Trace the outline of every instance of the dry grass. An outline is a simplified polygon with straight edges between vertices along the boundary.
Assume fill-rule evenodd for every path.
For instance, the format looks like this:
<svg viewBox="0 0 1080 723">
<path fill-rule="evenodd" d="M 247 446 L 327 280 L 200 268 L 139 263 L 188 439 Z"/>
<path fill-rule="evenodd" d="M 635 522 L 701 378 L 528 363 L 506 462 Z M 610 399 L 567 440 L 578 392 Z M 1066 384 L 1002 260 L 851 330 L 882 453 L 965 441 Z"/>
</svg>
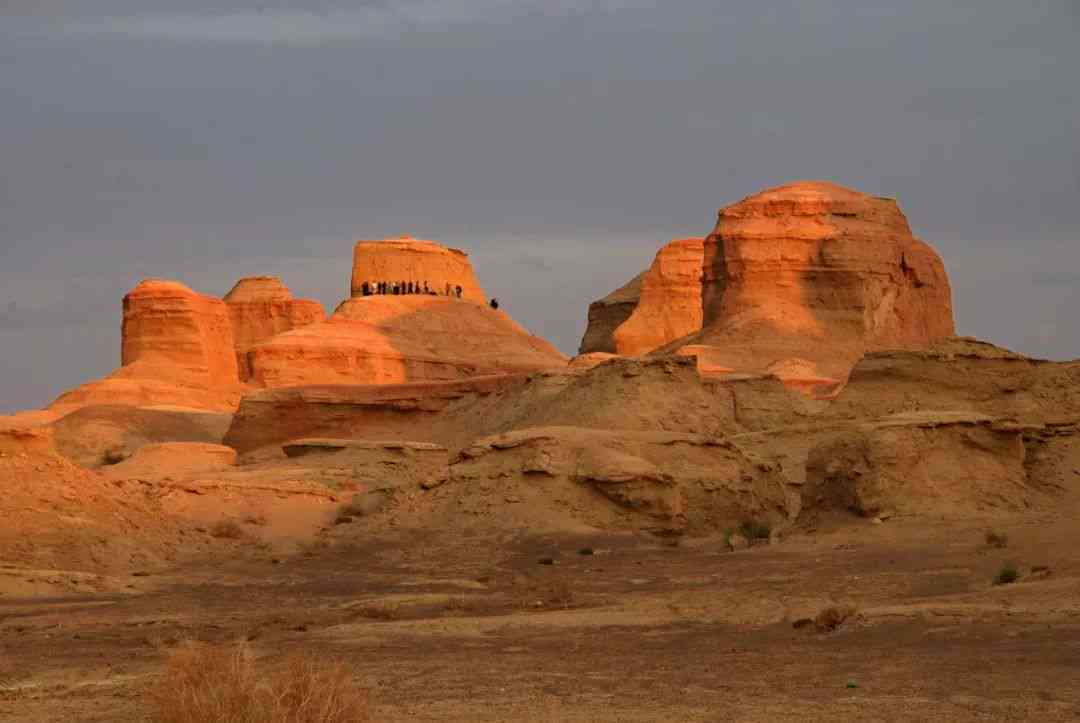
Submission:
<svg viewBox="0 0 1080 723">
<path fill-rule="evenodd" d="M 170 653 L 165 673 L 151 693 L 154 709 L 154 720 L 160 723 L 357 723 L 370 720 L 367 696 L 354 682 L 348 668 L 339 663 L 327 662 L 312 656 L 293 656 L 271 670 L 257 670 L 252 650 L 245 641 L 221 647 L 187 640 Z"/>
</svg>

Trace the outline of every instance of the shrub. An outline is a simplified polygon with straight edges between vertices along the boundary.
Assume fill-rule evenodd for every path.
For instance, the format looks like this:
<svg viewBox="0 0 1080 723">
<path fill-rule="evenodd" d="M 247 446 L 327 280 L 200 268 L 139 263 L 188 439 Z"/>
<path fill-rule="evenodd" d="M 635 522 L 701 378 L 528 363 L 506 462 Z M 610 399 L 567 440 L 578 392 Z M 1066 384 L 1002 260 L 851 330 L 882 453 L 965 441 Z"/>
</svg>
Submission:
<svg viewBox="0 0 1080 723">
<path fill-rule="evenodd" d="M 221 539 L 238 539 L 244 536 L 244 532 L 235 520 L 227 519 L 223 519 L 215 524 L 210 530 L 211 536 Z"/>
<path fill-rule="evenodd" d="M 986 546 L 994 548 L 1005 548 L 1008 544 L 1008 538 L 1007 534 L 994 531 L 988 531 L 985 536 Z"/>
<path fill-rule="evenodd" d="M 995 576 L 993 580 L 993 585 L 1001 585 L 1012 584 L 1020 579 L 1020 574 L 1016 566 L 1011 563 L 1006 563 Z"/>
<path fill-rule="evenodd" d="M 126 460 L 130 455 L 125 451 L 123 447 L 115 446 L 106 449 L 102 454 L 101 464 L 104 466 L 110 466 L 118 464 Z"/>
<path fill-rule="evenodd" d="M 761 522 L 753 520 L 747 520 L 740 524 L 739 531 L 747 540 L 765 540 L 769 539 L 771 532 L 771 526 L 766 522 Z"/>
<path fill-rule="evenodd" d="M 834 631 L 840 627 L 847 621 L 856 615 L 857 609 L 853 606 L 849 605 L 828 606 L 815 617 L 813 622 L 816 629 L 820 632 L 830 632 Z"/>
<path fill-rule="evenodd" d="M 246 641 L 219 647 L 187 640 L 170 653 L 164 675 L 150 694 L 154 705 L 154 719 L 160 723 L 354 723 L 370 720 L 366 694 L 356 686 L 348 669 L 340 663 L 327 662 L 310 655 L 295 655 L 289 658 L 274 672 L 256 671 L 254 655 Z"/>
</svg>

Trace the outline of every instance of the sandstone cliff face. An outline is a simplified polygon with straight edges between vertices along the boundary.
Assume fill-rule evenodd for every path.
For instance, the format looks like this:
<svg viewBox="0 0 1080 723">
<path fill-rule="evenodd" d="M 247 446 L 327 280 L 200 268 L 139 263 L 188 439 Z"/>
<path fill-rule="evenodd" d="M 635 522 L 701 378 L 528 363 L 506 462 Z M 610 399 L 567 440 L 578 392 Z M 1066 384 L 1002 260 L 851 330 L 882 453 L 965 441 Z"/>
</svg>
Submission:
<svg viewBox="0 0 1080 723">
<path fill-rule="evenodd" d="M 614 325 L 591 322 L 586 334 L 589 350 L 638 355 L 651 351 L 692 353 L 702 359 L 703 371 L 774 373 L 799 388 L 831 388 L 845 379 L 852 365 L 868 350 L 923 348 L 954 333 L 950 286 L 940 258 L 928 245 L 913 237 L 907 222 L 894 200 L 873 197 L 827 182 L 809 180 L 767 190 L 720 210 L 717 225 L 701 246 L 700 268 L 694 269 L 699 257 L 696 240 L 675 241 L 660 251 L 651 269 L 642 278 L 640 298 L 627 318 Z"/>
<path fill-rule="evenodd" d="M 123 299 L 122 366 L 104 379 L 88 383 L 62 395 L 49 408 L 55 411 L 68 411 L 93 404 L 144 406 L 167 405 L 218 410 L 235 408 L 241 392 L 235 354 L 232 327 L 227 307 L 222 300 L 196 293 L 181 283 L 158 279 L 143 280 Z"/>
<path fill-rule="evenodd" d="M 450 381 L 478 375 L 565 368 L 566 360 L 550 343 L 529 334 L 505 313 L 471 301 L 437 296 L 373 296 L 354 298 L 343 303 L 329 320 L 284 333 L 256 345 L 249 354 L 253 382 L 270 387 L 309 384 L 396 384 L 420 381 Z"/>
<path fill-rule="evenodd" d="M 378 241 L 361 240 L 355 244 L 351 287 L 353 298 L 362 296 L 363 285 L 381 282 L 398 283 L 402 282 L 418 284 L 422 288 L 426 281 L 429 290 L 438 295 L 450 295 L 459 285 L 462 289 L 462 298 L 484 303 L 487 299 L 477 280 L 466 252 L 445 247 L 431 241 L 403 237 Z"/>
<path fill-rule="evenodd" d="M 632 315 L 639 301 L 644 272 L 607 296 L 590 304 L 588 311 L 588 325 L 579 348 L 579 354 L 605 353 L 618 354 L 614 336 L 616 329 Z"/>
<path fill-rule="evenodd" d="M 235 357 L 233 334 L 228 309 L 220 299 L 200 294 L 177 282 L 153 279 L 142 282 L 125 297 L 122 333 L 122 367 L 139 367 L 139 376 L 149 376 L 174 383 L 211 388 L 229 388 L 237 386 L 238 376 Z"/>
<path fill-rule="evenodd" d="M 631 315 L 615 329 L 613 334 L 616 353 L 624 355 L 640 355 L 698 331 L 702 325 L 702 273 L 704 250 L 704 238 L 691 238 L 672 241 L 658 252 L 652 265 L 642 278 L 640 298 Z"/>
<path fill-rule="evenodd" d="M 294 299 L 289 289 L 277 277 L 260 276 L 241 279 L 224 298 L 232 324 L 240 380 L 247 381 L 252 377 L 248 354 L 253 346 L 278 334 L 313 323 L 325 320 L 325 311 L 317 301 L 305 299 Z"/>
<path fill-rule="evenodd" d="M 702 340 L 722 346 L 740 341 L 762 357 L 756 362 L 769 364 L 788 356 L 789 343 L 772 341 L 778 337 L 805 344 L 809 354 L 801 354 L 838 375 L 866 350 L 889 348 L 920 348 L 954 333 L 950 289 L 942 262 L 930 248 L 915 238 L 894 200 L 871 197 L 827 182 L 800 182 L 765 191 L 721 210 L 716 227 L 705 243 Z M 829 353 L 845 358 L 837 363 L 829 359 Z"/>
</svg>

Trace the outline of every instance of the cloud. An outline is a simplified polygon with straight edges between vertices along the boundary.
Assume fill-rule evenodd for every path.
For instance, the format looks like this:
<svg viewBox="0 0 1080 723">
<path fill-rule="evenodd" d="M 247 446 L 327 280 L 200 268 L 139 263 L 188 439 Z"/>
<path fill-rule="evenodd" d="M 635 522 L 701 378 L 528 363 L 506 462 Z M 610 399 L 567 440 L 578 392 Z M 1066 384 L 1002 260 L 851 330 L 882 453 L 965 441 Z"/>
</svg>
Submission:
<svg viewBox="0 0 1080 723">
<path fill-rule="evenodd" d="M 600 2 L 578 4 L 567 0 L 400 0 L 392 3 L 374 3 L 360 9 L 319 12 L 297 11 L 239 11 L 223 13 L 156 13 L 88 19 L 70 19 L 59 24 L 62 32 L 74 35 L 114 35 L 174 41 L 226 44 L 270 44 L 310 46 L 391 36 L 409 32 L 441 30 L 463 25 L 497 23 L 535 15 L 558 17 L 595 11 L 608 12 L 632 4 L 631 0 L 604 0 Z"/>
<path fill-rule="evenodd" d="M 1040 271 L 1033 273 L 1032 278 L 1034 283 L 1039 285 L 1052 286 L 1067 286 L 1080 287 L 1080 273 L 1067 271 Z"/>
</svg>

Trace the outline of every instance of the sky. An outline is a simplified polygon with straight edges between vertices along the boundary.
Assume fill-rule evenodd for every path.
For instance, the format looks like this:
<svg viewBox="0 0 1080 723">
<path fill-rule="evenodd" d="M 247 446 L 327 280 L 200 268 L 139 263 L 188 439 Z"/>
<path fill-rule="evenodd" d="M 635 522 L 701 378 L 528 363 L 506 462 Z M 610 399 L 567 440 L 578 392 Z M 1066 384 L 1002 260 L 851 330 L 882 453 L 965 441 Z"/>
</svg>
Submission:
<svg viewBox="0 0 1080 723">
<path fill-rule="evenodd" d="M 298 296 L 317 298 L 331 309 L 346 296 L 354 240 L 410 234 L 468 250 L 482 284 L 524 326 L 573 354 L 584 329 L 588 305 L 646 267 L 658 248 L 669 239 L 709 233 L 719 207 L 790 180 L 820 178 L 898 199 L 916 233 L 939 250 L 952 280 L 958 330 L 1040 358 L 1080 358 L 1080 5 L 1074 0 L 740 0 L 724 4 L 711 0 L 309 0 L 303 4 L 272 0 L 5 0 L 0 6 L 0 412 L 43 406 L 67 389 L 111 371 L 119 362 L 121 297 L 147 275 L 175 278 L 202 292 L 222 296 L 242 275 L 279 274 Z"/>
</svg>

